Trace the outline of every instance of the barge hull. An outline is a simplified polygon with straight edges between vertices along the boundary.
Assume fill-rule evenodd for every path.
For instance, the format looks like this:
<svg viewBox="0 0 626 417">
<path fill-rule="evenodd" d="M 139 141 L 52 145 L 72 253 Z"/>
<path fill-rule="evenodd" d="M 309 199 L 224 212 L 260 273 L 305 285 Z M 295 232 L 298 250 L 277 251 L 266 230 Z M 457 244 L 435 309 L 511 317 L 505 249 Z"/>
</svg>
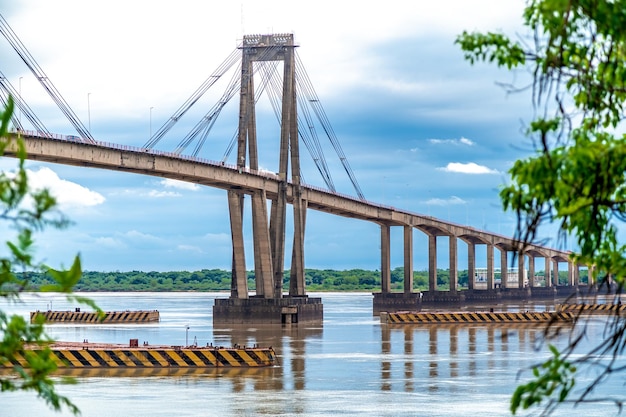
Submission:
<svg viewBox="0 0 626 417">
<path fill-rule="evenodd" d="M 262 367 L 274 365 L 276 358 L 273 348 L 221 347 L 206 346 L 208 347 L 152 346 L 133 347 L 126 345 L 110 345 L 83 343 L 62 343 L 57 342 L 49 347 L 59 369 L 71 369 L 92 368 L 105 369 L 144 368 L 148 369 L 171 368 L 177 368 Z M 27 349 L 22 355 L 17 355 L 12 361 L 4 363 L 3 367 L 12 367 L 17 366 L 28 367 L 28 355 L 38 354 L 37 348 Z"/>
<path fill-rule="evenodd" d="M 623 316 L 626 312 L 626 305 L 620 304 L 557 304 L 556 311 L 561 312 L 571 312 L 575 314 L 602 315 L 619 315 Z"/>
<path fill-rule="evenodd" d="M 35 322 L 38 316 L 43 316 L 46 323 L 50 324 L 55 323 L 73 323 L 96 324 L 129 324 L 154 323 L 160 321 L 160 315 L 158 310 L 142 311 L 120 311 L 104 312 L 100 314 L 97 312 L 81 312 L 78 308 L 77 311 L 40 311 L 30 312 L 30 319 L 31 323 Z"/>
<path fill-rule="evenodd" d="M 460 324 L 493 323 L 538 323 L 561 322 L 572 322 L 576 319 L 573 314 L 568 312 L 431 312 L 392 312 L 388 313 L 380 313 L 381 323 L 427 324 L 437 323 Z"/>
</svg>

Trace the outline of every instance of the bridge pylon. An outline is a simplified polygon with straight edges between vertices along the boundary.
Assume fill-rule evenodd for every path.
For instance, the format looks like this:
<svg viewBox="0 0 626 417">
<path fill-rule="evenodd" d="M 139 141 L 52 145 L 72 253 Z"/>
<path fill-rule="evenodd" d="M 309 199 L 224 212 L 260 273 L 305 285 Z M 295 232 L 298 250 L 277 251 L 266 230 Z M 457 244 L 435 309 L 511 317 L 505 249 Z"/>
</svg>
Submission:
<svg viewBox="0 0 626 417">
<path fill-rule="evenodd" d="M 292 34 L 245 35 L 241 46 L 242 56 L 240 101 L 237 158 L 237 166 L 241 172 L 259 169 L 258 139 L 256 126 L 254 68 L 255 62 L 283 61 L 283 81 L 278 176 L 281 181 L 277 195 L 271 199 L 271 207 L 268 217 L 267 196 L 264 190 L 257 190 L 251 193 L 256 294 L 249 296 L 243 239 L 243 200 L 247 190 L 229 190 L 228 195 L 233 246 L 231 295 L 229 299 L 216 299 L 214 309 L 214 323 L 235 324 L 261 323 L 267 324 L 307 322 L 321 322 L 323 318 L 321 299 L 307 297 L 305 290 L 304 263 L 304 237 L 307 202 L 302 198 L 297 113 L 295 55 L 296 46 Z M 294 231 L 288 295 L 283 294 L 283 282 L 288 196 L 293 208 Z M 292 195 L 287 196 L 288 182 L 292 184 Z"/>
</svg>

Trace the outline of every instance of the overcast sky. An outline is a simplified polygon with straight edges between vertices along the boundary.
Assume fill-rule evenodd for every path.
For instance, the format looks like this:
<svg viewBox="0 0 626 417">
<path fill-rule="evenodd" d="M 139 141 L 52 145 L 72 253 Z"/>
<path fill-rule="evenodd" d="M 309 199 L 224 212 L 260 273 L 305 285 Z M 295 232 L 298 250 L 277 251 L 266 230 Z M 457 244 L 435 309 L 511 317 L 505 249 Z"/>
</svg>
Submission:
<svg viewBox="0 0 626 417">
<path fill-rule="evenodd" d="M 524 0 L 467 0 L 362 2 L 358 1 L 156 1 L 0 0 L 1 13 L 96 140 L 140 147 L 224 61 L 245 34 L 270 33 L 293 33 L 298 47 L 297 51 L 366 199 L 511 236 L 515 217 L 502 211 L 497 192 L 514 160 L 530 155 L 531 147 L 521 132 L 531 113 L 528 93 L 507 94 L 498 83 L 514 83 L 522 87 L 529 80 L 524 72 L 512 73 L 466 62 L 453 39 L 464 30 L 501 30 L 511 34 L 519 33 Z M 225 191 L 134 174 L 30 162 L 32 184 L 49 186 L 74 224 L 63 232 L 50 232 L 38 237 L 38 255 L 51 265 L 67 264 L 80 252 L 84 269 L 105 271 L 229 269 L 231 258 L 230 232 Z M 308 211 L 305 244 L 306 267 L 336 269 L 380 269 L 380 229 L 376 224 Z M 77 134 L 4 38 L 0 38 L 1 70 L 51 132 L 73 135 Z M 220 161 L 237 126 L 238 97 L 228 104 L 199 156 Z M 266 98 L 258 104 L 259 146 L 262 167 L 274 171 L 279 127 Z M 216 84 L 155 148 L 169 152 L 223 94 L 226 84 Z M 323 148 L 339 192 L 356 195 L 329 142 L 321 136 Z M 415 231 L 414 269 L 426 269 L 427 237 Z M 324 186 L 308 155 L 302 147 L 303 174 L 307 183 Z M 402 266 L 401 228 L 392 228 L 392 267 Z M 447 268 L 447 240 L 440 238 L 440 267 Z M 466 245 L 459 242 L 459 269 L 466 269 Z M 248 269 L 252 269 L 251 233 L 246 233 Z M 1 161 L 4 170 L 15 165 L 14 159 Z M 476 266 L 486 266 L 480 254 Z"/>
</svg>

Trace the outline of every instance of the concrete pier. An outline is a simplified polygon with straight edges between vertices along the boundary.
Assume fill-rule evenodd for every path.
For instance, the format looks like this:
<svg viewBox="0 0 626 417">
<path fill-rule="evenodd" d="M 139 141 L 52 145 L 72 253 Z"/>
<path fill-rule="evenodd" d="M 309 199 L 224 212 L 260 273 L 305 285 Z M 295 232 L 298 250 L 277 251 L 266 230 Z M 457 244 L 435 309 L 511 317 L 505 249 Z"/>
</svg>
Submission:
<svg viewBox="0 0 626 417">
<path fill-rule="evenodd" d="M 420 310 L 421 305 L 420 293 L 402 293 L 378 292 L 373 294 L 374 298 L 373 303 L 373 311 L 374 315 L 378 315 L 380 312 L 389 311 Z"/>
<path fill-rule="evenodd" d="M 513 301 L 546 300 L 565 299 L 572 296 L 581 296 L 589 293 L 588 285 L 578 286 L 507 288 L 499 288 L 488 290 L 481 289 L 463 290 L 454 292 L 448 291 L 430 291 L 406 293 L 398 292 L 381 292 L 373 293 L 373 314 L 377 315 L 383 312 L 420 311 L 423 307 L 432 308 L 438 306 L 445 307 L 454 306 L 459 307 L 465 304 L 470 304 L 498 303 L 504 301 Z"/>
<path fill-rule="evenodd" d="M 217 325 L 232 324 L 263 325 L 286 325 L 307 323 L 312 324 L 321 324 L 323 320 L 323 306 L 321 298 L 313 298 L 307 296 L 303 297 L 265 298 L 252 297 L 245 299 L 234 298 L 222 299 L 216 299 L 213 309 L 213 323 Z"/>
</svg>

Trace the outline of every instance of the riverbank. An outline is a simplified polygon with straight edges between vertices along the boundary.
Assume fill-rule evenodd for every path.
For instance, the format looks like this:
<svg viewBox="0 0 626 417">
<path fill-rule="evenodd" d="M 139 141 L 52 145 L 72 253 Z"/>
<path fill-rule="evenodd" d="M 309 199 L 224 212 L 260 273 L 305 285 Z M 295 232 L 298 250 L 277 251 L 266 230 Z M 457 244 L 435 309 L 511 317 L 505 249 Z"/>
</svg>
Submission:
<svg viewBox="0 0 626 417">
<path fill-rule="evenodd" d="M 231 272 L 219 269 L 205 269 L 197 271 L 146 272 L 142 271 L 112 272 L 84 271 L 82 277 L 75 287 L 75 291 L 90 292 L 125 292 L 129 291 L 138 292 L 148 291 L 152 292 L 221 291 L 230 291 L 231 283 Z M 380 271 L 356 269 L 347 270 L 313 269 L 305 269 L 305 276 L 307 291 L 331 292 L 344 291 L 371 292 L 381 291 Z M 420 270 L 413 273 L 415 291 L 428 291 L 428 270 Z M 391 270 L 391 291 L 403 291 L 404 270 L 400 267 Z M 29 273 L 27 278 L 32 289 L 37 290 L 44 285 L 51 284 L 52 280 L 43 274 Z M 437 285 L 442 290 L 449 290 L 449 270 L 440 268 L 437 272 Z M 467 288 L 467 270 L 460 270 L 457 275 L 460 288 Z M 248 289 L 255 290 L 254 271 L 248 271 Z M 289 271 L 284 271 L 283 288 L 288 292 L 289 284 Z M 568 282 L 566 273 L 558 279 L 564 285 Z"/>
</svg>

